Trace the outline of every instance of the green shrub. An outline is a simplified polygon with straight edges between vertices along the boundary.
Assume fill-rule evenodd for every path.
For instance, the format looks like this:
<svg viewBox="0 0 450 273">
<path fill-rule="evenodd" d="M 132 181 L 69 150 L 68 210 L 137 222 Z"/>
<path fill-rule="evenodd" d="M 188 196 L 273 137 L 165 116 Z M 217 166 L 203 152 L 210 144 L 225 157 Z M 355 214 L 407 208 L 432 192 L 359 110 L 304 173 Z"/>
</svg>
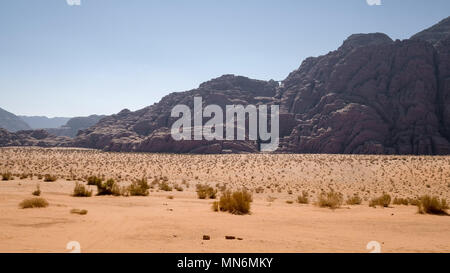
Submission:
<svg viewBox="0 0 450 273">
<path fill-rule="evenodd" d="M 217 190 L 205 184 L 206 185 L 197 184 L 196 186 L 196 190 L 198 198 L 201 199 L 215 199 L 217 194 Z"/>
<path fill-rule="evenodd" d="M 298 196 L 297 198 L 297 202 L 301 204 L 308 204 L 309 202 L 309 200 L 308 195 L 309 195 L 307 191 L 303 191 L 301 196 Z"/>
<path fill-rule="evenodd" d="M 218 211 L 226 211 L 233 214 L 242 215 L 250 213 L 250 203 L 252 202 L 252 198 L 251 194 L 244 190 L 232 192 L 228 190 L 222 194 L 218 203 L 213 203 L 213 210 Z"/>
<path fill-rule="evenodd" d="M 53 182 L 57 180 L 57 177 L 53 175 L 47 174 L 45 174 L 44 177 L 44 182 Z"/>
<path fill-rule="evenodd" d="M 362 199 L 359 197 L 360 196 L 356 194 L 354 195 L 353 196 L 348 198 L 346 202 L 347 205 L 360 205 L 362 203 Z"/>
<path fill-rule="evenodd" d="M 383 195 L 377 198 L 372 199 L 369 203 L 369 206 L 372 207 L 380 206 L 381 207 L 387 207 L 390 205 L 391 201 L 391 196 L 388 194 L 384 193 Z"/>
<path fill-rule="evenodd" d="M 31 208 L 43 208 L 48 206 L 49 204 L 44 198 L 38 197 L 34 197 L 36 198 L 31 198 L 23 200 L 19 205 L 22 209 Z"/>
<path fill-rule="evenodd" d="M 88 190 L 85 186 L 86 185 L 77 182 L 74 188 L 73 196 L 76 197 L 91 197 L 92 195 L 92 190 Z"/>
<path fill-rule="evenodd" d="M 324 192 L 320 193 L 318 197 L 318 201 L 317 203 L 319 207 L 327 207 L 333 209 L 339 208 L 342 204 L 343 200 L 343 195 L 340 193 L 336 192 L 332 190 L 332 191 L 326 193 Z"/>
<path fill-rule="evenodd" d="M 421 197 L 420 200 L 418 207 L 418 212 L 422 214 L 428 214 L 443 215 L 447 215 L 449 214 L 445 211 L 449 209 L 449 207 L 445 199 L 441 199 L 440 201 L 438 197 L 431 197 L 427 195 Z"/>
<path fill-rule="evenodd" d="M 150 187 L 148 183 L 146 178 L 142 178 L 135 181 L 128 187 L 128 191 L 131 196 L 148 196 Z"/>
</svg>

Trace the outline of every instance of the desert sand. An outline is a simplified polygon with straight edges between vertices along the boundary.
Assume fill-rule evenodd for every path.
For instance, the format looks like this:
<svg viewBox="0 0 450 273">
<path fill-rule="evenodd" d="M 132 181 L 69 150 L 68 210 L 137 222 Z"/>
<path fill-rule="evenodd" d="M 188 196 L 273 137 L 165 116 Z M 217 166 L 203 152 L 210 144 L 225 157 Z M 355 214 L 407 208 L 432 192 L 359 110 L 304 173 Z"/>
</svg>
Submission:
<svg viewBox="0 0 450 273">
<path fill-rule="evenodd" d="M 418 214 L 416 206 L 392 205 L 387 208 L 373 208 L 368 206 L 368 200 L 385 192 L 394 197 L 413 198 L 427 194 L 450 200 L 450 157 L 398 156 L 251 154 L 227 155 L 189 155 L 110 153 L 92 150 L 73 149 L 1 148 L 0 153 L 0 173 L 11 172 L 15 178 L 9 181 L 0 181 L 0 252 L 71 252 L 66 247 L 70 241 L 78 241 L 82 252 L 347 252 L 370 252 L 365 246 L 372 241 L 380 242 L 381 252 L 450 252 L 450 217 Z M 93 196 L 84 198 L 71 196 L 75 183 L 83 181 L 90 175 L 106 176 L 126 185 L 135 179 L 146 177 L 150 182 L 155 177 L 166 177 L 169 184 L 181 186 L 183 191 L 162 191 L 154 187 L 146 197 Z M 212 200 L 201 200 L 196 197 L 195 185 L 200 183 L 219 188 L 223 186 L 236 189 L 244 187 L 253 193 L 251 215 L 234 215 L 224 212 L 214 212 L 211 207 Z M 330 189 L 340 192 L 347 198 L 357 193 L 363 200 L 362 205 L 346 205 L 334 210 L 313 205 L 317 194 Z M 30 197 L 38 184 L 50 206 L 46 208 L 20 209 L 18 203 Z M 305 190 L 311 200 L 310 204 L 299 204 L 294 200 Z M 52 174 L 59 178 L 54 182 L 45 182 L 37 178 L 39 174 Z M 71 214 L 71 209 L 86 209 L 87 215 Z M 226 240 L 224 236 L 235 236 L 236 240 Z M 203 240 L 203 235 L 209 235 L 211 240 Z M 95 186 L 88 186 L 96 193 Z M 32 177 L 23 175 L 33 173 Z"/>
</svg>

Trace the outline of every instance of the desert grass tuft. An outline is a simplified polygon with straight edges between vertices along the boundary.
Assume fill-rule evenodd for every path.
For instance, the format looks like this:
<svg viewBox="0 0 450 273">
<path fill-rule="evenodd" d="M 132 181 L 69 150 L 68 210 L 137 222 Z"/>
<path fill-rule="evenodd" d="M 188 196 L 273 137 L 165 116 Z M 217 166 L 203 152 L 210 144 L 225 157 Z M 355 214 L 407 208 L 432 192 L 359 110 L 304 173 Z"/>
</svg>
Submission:
<svg viewBox="0 0 450 273">
<path fill-rule="evenodd" d="M 352 196 L 347 199 L 346 202 L 347 205 L 359 205 L 363 202 L 362 201 L 361 197 L 357 194 L 356 194 Z"/>
<path fill-rule="evenodd" d="M 71 196 L 78 197 L 91 197 L 92 195 L 92 190 L 88 190 L 85 186 L 86 185 L 77 182 L 74 188 L 73 195 Z"/>
<path fill-rule="evenodd" d="M 44 198 L 38 197 L 34 197 L 36 198 L 31 198 L 23 200 L 19 205 L 22 209 L 31 208 L 44 208 L 48 206 L 49 204 Z"/>
<path fill-rule="evenodd" d="M 132 196 L 148 196 L 150 187 L 148 183 L 146 178 L 142 178 L 142 179 L 135 180 L 128 188 L 129 194 Z"/>
<path fill-rule="evenodd" d="M 297 197 L 297 202 L 300 204 L 308 204 L 309 202 L 309 200 L 308 195 L 309 195 L 307 191 L 302 191 L 302 195 Z"/>
<path fill-rule="evenodd" d="M 342 193 L 336 192 L 332 190 L 329 192 L 323 192 L 319 194 L 317 204 L 320 207 L 327 207 L 331 209 L 335 209 L 340 207 L 342 205 L 343 201 L 343 197 Z"/>
<path fill-rule="evenodd" d="M 197 184 L 196 186 L 196 190 L 198 198 L 201 199 L 215 199 L 217 194 L 217 190 L 207 185 Z"/>
<path fill-rule="evenodd" d="M 369 205 L 371 207 L 378 207 L 376 206 L 385 207 L 389 207 L 389 206 L 391 202 L 391 196 L 388 194 L 384 193 L 383 195 L 377 198 L 372 198 L 374 199 L 370 200 Z"/>
</svg>

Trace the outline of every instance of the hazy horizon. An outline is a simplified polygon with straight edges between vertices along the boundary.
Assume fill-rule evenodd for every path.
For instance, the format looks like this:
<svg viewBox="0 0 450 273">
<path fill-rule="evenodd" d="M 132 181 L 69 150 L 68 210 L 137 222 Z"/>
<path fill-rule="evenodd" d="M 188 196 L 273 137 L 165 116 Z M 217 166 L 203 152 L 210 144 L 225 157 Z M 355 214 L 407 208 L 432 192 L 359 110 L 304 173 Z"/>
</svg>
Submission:
<svg viewBox="0 0 450 273">
<path fill-rule="evenodd" d="M 57 117 L 87 116 L 93 114 L 114 114 L 125 108 L 136 110 L 153 104 L 169 93 L 193 89 L 203 82 L 225 74 L 234 74 L 262 80 L 282 80 L 307 57 L 322 55 L 338 48 L 349 35 L 357 33 L 384 32 L 393 39 L 407 39 L 412 35 L 437 23 L 448 16 L 450 2 L 445 0 L 429 1 L 421 0 L 407 1 L 382 0 L 381 6 L 369 6 L 365 0 L 335 1 L 331 0 L 309 1 L 284 0 L 280 1 L 233 0 L 225 1 L 159 1 L 81 0 L 81 6 L 70 6 L 63 0 L 35 1 L 16 0 L 0 2 L 0 88 L 2 92 L 0 107 L 17 115 Z"/>
</svg>

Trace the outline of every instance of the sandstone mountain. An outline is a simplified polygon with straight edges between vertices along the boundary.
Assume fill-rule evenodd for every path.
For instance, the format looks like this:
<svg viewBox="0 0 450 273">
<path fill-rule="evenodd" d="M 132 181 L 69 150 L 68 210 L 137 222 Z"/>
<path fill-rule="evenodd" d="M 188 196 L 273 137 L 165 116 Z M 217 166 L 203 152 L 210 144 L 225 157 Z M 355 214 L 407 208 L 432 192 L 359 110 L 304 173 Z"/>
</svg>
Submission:
<svg viewBox="0 0 450 273">
<path fill-rule="evenodd" d="M 0 109 L 0 128 L 6 129 L 7 130 L 11 132 L 15 132 L 21 130 L 27 130 L 31 129 L 29 125 L 21 119 L 15 115 L 1 108 Z"/>
<path fill-rule="evenodd" d="M 58 128 L 66 124 L 69 119 L 70 121 L 70 118 L 64 117 L 59 117 L 49 118 L 45 116 L 19 116 L 22 120 L 26 122 L 31 128 L 32 129 L 37 129 L 54 128 Z"/>
<path fill-rule="evenodd" d="M 180 103 L 193 107 L 194 96 L 202 96 L 204 104 L 216 104 L 223 107 L 230 104 L 280 104 L 280 132 L 281 142 L 278 152 L 311 153 L 386 154 L 450 154 L 450 54 L 449 17 L 436 25 L 406 40 L 396 41 L 381 33 L 351 35 L 338 49 L 322 56 L 307 59 L 282 82 L 254 80 L 239 76 L 226 75 L 201 84 L 197 89 L 170 94 L 156 104 L 134 112 L 127 110 L 104 118 L 95 125 L 80 132 L 70 145 L 74 146 L 116 151 L 195 153 L 258 152 L 258 143 L 251 141 L 173 141 L 169 129 L 175 120 L 170 117 L 171 108 Z"/>
</svg>

